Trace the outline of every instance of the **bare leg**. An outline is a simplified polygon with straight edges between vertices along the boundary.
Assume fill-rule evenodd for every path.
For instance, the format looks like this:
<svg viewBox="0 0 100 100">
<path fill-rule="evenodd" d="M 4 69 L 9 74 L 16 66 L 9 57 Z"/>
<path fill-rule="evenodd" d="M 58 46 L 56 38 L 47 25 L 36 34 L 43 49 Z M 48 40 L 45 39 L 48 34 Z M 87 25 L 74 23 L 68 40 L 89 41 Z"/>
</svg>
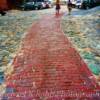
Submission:
<svg viewBox="0 0 100 100">
<path fill-rule="evenodd" d="M 69 16 L 71 13 L 72 8 L 70 6 L 69 8 Z"/>
<path fill-rule="evenodd" d="M 59 9 L 58 11 L 58 16 L 59 14 Z"/>
<path fill-rule="evenodd" d="M 68 13 L 70 16 L 72 8 L 69 6 L 67 6 L 68 10 Z"/>
<path fill-rule="evenodd" d="M 56 15 L 59 15 L 59 10 L 56 10 Z"/>
<path fill-rule="evenodd" d="M 57 9 L 56 11 L 56 16 L 57 14 Z"/>
</svg>

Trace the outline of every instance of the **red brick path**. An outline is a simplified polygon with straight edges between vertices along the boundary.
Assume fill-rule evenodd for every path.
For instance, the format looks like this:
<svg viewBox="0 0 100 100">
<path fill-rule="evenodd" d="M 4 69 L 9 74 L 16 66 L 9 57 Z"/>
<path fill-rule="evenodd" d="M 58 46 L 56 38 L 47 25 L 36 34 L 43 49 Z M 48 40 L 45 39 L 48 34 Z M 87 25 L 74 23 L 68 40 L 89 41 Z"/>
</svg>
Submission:
<svg viewBox="0 0 100 100">
<path fill-rule="evenodd" d="M 7 87 L 8 91 L 4 94 L 3 98 L 10 98 L 6 100 L 99 100 L 100 96 L 99 92 L 100 94 L 99 88 L 96 83 L 94 78 L 93 78 L 92 74 L 85 63 L 84 62 L 79 55 L 62 31 L 60 23 L 61 19 L 61 15 L 57 17 L 53 15 L 49 15 L 44 17 L 31 27 L 31 28 L 24 38 L 22 43 L 22 47 L 20 51 L 13 62 L 14 70 L 12 74 L 9 78 L 6 78 Z"/>
</svg>

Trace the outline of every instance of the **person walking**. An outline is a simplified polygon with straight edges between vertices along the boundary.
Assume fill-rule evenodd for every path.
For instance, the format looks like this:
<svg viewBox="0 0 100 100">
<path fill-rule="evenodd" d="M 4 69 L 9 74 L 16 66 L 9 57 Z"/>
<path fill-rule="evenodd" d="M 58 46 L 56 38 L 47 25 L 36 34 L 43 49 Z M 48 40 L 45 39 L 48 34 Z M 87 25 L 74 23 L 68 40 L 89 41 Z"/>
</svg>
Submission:
<svg viewBox="0 0 100 100">
<path fill-rule="evenodd" d="M 59 15 L 60 7 L 60 0 L 56 0 L 56 15 Z"/>
<path fill-rule="evenodd" d="M 72 4 L 71 0 L 68 0 L 67 4 L 68 12 L 69 16 L 70 15 L 72 10 Z"/>
</svg>

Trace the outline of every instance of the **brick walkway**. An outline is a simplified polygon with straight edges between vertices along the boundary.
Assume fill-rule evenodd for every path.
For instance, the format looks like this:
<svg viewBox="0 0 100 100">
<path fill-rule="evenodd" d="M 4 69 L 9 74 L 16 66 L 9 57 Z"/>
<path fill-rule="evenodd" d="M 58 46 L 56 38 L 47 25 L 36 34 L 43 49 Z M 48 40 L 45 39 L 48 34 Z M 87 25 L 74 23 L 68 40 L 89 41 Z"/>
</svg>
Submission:
<svg viewBox="0 0 100 100">
<path fill-rule="evenodd" d="M 70 42 L 64 34 L 61 28 L 60 21 L 61 21 L 61 17 L 62 15 L 57 16 L 51 15 L 47 15 L 49 16 L 44 16 L 43 18 L 33 25 L 23 40 L 21 49 L 18 53 L 18 54 L 14 60 L 13 64 L 14 68 L 13 73 L 8 77 L 7 75 L 6 80 L 7 87 L 6 88 L 6 92 L 3 96 L 3 100 L 99 100 L 100 98 L 100 93 L 99 89 L 100 89 L 96 83 L 95 80 L 92 75 L 87 66 L 81 58 L 77 51 L 74 48 Z"/>
</svg>

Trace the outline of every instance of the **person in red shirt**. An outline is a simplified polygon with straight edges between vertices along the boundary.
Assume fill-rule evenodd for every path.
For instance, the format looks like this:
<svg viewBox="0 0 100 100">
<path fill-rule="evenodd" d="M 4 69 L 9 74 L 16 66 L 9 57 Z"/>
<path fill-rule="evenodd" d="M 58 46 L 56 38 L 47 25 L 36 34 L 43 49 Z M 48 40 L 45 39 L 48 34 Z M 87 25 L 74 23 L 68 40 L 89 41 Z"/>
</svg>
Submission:
<svg viewBox="0 0 100 100">
<path fill-rule="evenodd" d="M 60 0 L 56 0 L 56 15 L 59 15 L 60 5 Z"/>
</svg>

